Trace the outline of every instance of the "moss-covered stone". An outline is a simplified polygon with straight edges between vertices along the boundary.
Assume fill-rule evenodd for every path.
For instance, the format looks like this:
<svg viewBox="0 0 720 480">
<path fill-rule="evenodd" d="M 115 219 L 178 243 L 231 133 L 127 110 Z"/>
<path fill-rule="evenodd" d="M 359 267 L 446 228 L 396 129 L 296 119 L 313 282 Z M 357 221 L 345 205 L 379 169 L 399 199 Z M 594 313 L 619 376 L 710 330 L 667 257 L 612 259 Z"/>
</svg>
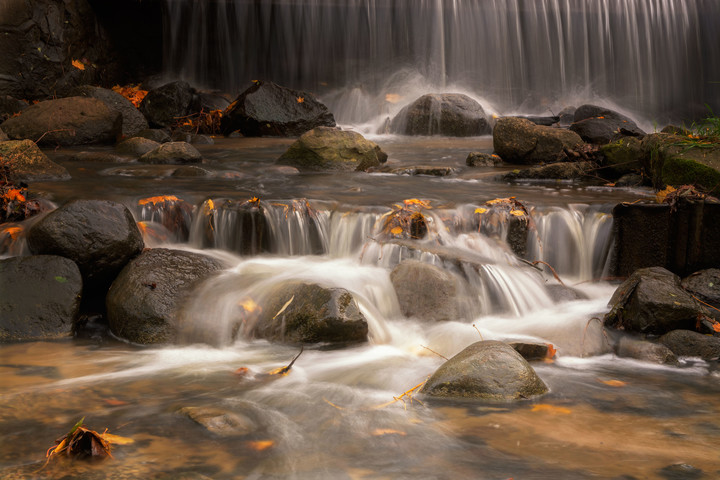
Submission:
<svg viewBox="0 0 720 480">
<path fill-rule="evenodd" d="M 662 167 L 662 182 L 668 185 L 695 185 L 700 187 L 715 194 L 720 194 L 720 170 L 704 164 L 694 159 L 684 158 L 681 156 L 675 156 L 665 160 Z M 720 155 L 718 155 L 717 162 L 720 162 Z"/>
<path fill-rule="evenodd" d="M 640 170 L 642 165 L 641 162 L 644 154 L 640 140 L 635 137 L 626 137 L 600 147 L 600 151 L 603 155 L 605 159 L 604 166 L 608 168 L 611 173 L 619 177 L 625 174 Z"/>
</svg>

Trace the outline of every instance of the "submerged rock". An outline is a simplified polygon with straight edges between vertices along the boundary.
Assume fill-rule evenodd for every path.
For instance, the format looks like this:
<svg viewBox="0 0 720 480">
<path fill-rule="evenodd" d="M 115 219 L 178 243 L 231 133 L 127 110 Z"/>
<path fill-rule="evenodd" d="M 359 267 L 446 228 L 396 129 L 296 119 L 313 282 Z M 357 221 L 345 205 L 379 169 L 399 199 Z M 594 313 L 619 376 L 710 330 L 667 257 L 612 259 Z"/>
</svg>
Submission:
<svg viewBox="0 0 720 480">
<path fill-rule="evenodd" d="M 1 128 L 11 139 L 20 140 L 28 139 L 36 142 L 40 145 L 54 146 L 59 145 L 68 146 L 95 143 L 113 143 L 121 133 L 122 123 L 122 116 L 118 111 L 110 109 L 104 102 L 95 98 L 79 97 L 69 97 L 41 102 L 24 109 L 20 116 L 10 118 L 1 124 Z"/>
<path fill-rule="evenodd" d="M 466 161 L 466 165 L 473 167 L 493 167 L 502 164 L 502 159 L 498 155 L 479 152 L 472 152 L 467 155 Z"/>
<path fill-rule="evenodd" d="M 521 170 L 515 170 L 509 173 L 505 174 L 502 178 L 506 180 L 521 180 L 525 179 L 534 180 L 575 180 L 584 178 L 599 168 L 596 163 L 589 161 L 581 161 L 577 162 L 562 162 Z"/>
<path fill-rule="evenodd" d="M 504 162 L 519 164 L 550 163 L 560 161 L 567 158 L 566 151 L 578 149 L 583 143 L 582 139 L 576 133 L 563 129 L 537 125 L 526 119 L 514 117 L 503 117 L 498 120 L 493 130 L 493 144 L 495 153 L 501 157 Z"/>
<path fill-rule="evenodd" d="M 616 345 L 615 350 L 616 354 L 620 357 L 628 358 L 632 358 L 644 361 L 660 364 L 670 364 L 672 365 L 677 363 L 677 358 L 673 351 L 666 346 L 660 343 L 654 343 L 647 341 L 638 340 L 627 337 L 622 337 Z"/>
<path fill-rule="evenodd" d="M 119 143 L 115 147 L 115 151 L 122 155 L 130 155 L 135 157 L 139 157 L 159 147 L 161 143 L 147 138 L 137 136 L 139 137 L 135 137 L 129 138 Z"/>
<path fill-rule="evenodd" d="M 126 266 L 113 283 L 106 297 L 107 316 L 111 331 L 119 337 L 138 344 L 149 344 L 166 343 L 175 341 L 178 333 L 178 315 L 185 300 L 196 285 L 224 267 L 221 262 L 208 256 L 191 252 L 161 248 L 148 249 Z"/>
<path fill-rule="evenodd" d="M 180 415 L 185 416 L 202 426 L 210 432 L 221 437 L 240 436 L 247 435 L 257 430 L 258 428 L 257 424 L 247 416 L 234 412 L 215 407 L 184 407 L 177 411 Z"/>
<path fill-rule="evenodd" d="M 720 338 L 706 335 L 694 331 L 686 330 L 674 330 L 662 336 L 659 341 L 673 352 L 677 356 L 699 357 L 705 360 L 712 361 L 716 361 L 720 359 Z"/>
<path fill-rule="evenodd" d="M 202 155 L 197 149 L 188 143 L 184 142 L 168 142 L 161 144 L 154 149 L 140 156 L 139 161 L 144 163 L 159 164 L 181 164 L 198 163 L 202 162 Z"/>
<path fill-rule="evenodd" d="M 390 124 L 390 132 L 406 135 L 438 135 L 464 137 L 489 134 L 491 130 L 486 113 L 480 104 L 466 95 L 454 93 L 446 94 L 428 94 L 421 97 L 402 109 L 392 120 Z"/>
<path fill-rule="evenodd" d="M 376 167 L 387 160 L 387 156 L 375 142 L 367 140 L 359 133 L 326 127 L 318 127 L 302 135 L 279 159 L 277 163 L 290 165 L 303 170 L 328 171 L 339 170 L 349 170 L 364 171 L 372 167 Z"/>
<path fill-rule="evenodd" d="M 431 376 L 422 389 L 422 393 L 435 397 L 462 398 L 474 398 L 495 401 L 507 401 L 531 398 L 546 393 L 548 389 L 529 364 L 517 351 L 507 344 L 496 341 L 481 341 L 471 345 L 447 361 Z"/>
<path fill-rule="evenodd" d="M 336 125 L 334 118 L 325 105 L 320 102 L 311 94 L 287 88 L 271 82 L 258 82 L 239 95 L 237 99 L 223 112 L 221 123 L 221 130 L 225 137 L 238 130 L 245 136 L 298 136 L 317 127 L 323 126 L 332 127 Z"/>
<path fill-rule="evenodd" d="M 456 301 L 460 288 L 458 279 L 445 270 L 430 264 L 414 260 L 406 260 L 396 266 L 389 275 L 399 301 L 401 312 L 408 317 L 414 317 L 422 320 L 439 321 L 445 321 L 458 320 L 458 310 Z"/>
<path fill-rule="evenodd" d="M 269 293 L 262 307 L 262 311 L 255 328 L 255 334 L 259 337 L 275 342 L 290 343 L 319 343 L 342 344 L 367 342 L 368 328 L 367 322 L 351 293 L 341 288 L 328 288 L 315 284 L 293 282 L 281 285 Z"/>
<path fill-rule="evenodd" d="M 78 315 L 83 284 L 79 269 L 74 262 L 66 258 L 50 255 L 39 255 L 8 258 L 0 261 L 0 342 L 40 340 L 71 336 Z"/>
<path fill-rule="evenodd" d="M 39 148 L 32 140 L 22 140 L 20 141 L 10 141 L 0 142 L 0 156 L 3 160 L 4 165 L 8 166 L 9 180 L 16 183 L 21 182 L 30 182 L 48 180 L 66 180 L 70 178 L 70 175 L 64 167 L 50 160 Z"/>
</svg>

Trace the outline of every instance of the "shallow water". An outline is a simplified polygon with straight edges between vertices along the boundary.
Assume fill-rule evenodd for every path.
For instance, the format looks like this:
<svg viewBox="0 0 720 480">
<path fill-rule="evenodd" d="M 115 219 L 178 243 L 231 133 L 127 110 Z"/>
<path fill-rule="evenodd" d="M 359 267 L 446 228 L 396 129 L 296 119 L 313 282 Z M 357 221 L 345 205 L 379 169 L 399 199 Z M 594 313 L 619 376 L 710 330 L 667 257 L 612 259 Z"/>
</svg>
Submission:
<svg viewBox="0 0 720 480">
<path fill-rule="evenodd" d="M 456 166 L 462 170 L 450 178 L 357 173 L 337 174 L 290 174 L 268 164 L 287 147 L 288 139 L 218 139 L 218 144 L 201 148 L 213 177 L 182 179 L 155 174 L 129 175 L 139 164 L 75 163 L 65 160 L 73 151 L 50 152 L 74 174 L 71 182 L 33 184 L 60 204 L 72 198 L 111 198 L 126 203 L 140 219 L 139 197 L 174 194 L 196 206 L 193 222 L 203 221 L 201 202 L 210 197 L 242 200 L 257 195 L 275 222 L 273 251 L 247 257 L 231 251 L 205 250 L 230 264 L 222 274 L 204 284 L 183 312 L 190 332 L 182 346 L 140 347 L 125 343 L 91 329 L 78 339 L 0 345 L 0 478 L 198 478 L 395 479 L 399 478 L 562 479 L 666 478 L 661 469 L 676 464 L 690 464 L 712 479 L 720 475 L 720 375 L 714 366 L 687 358 L 677 367 L 662 367 L 608 355 L 609 338 L 598 326 L 615 286 L 598 280 L 606 266 L 611 222 L 607 205 L 650 195 L 648 191 L 571 184 L 513 185 L 491 181 L 497 170 L 463 168 L 468 151 L 491 151 L 490 138 L 469 139 L 376 137 L 394 165 L 435 164 Z M 369 343 L 341 349 L 306 348 L 286 377 L 263 375 L 290 362 L 299 349 L 244 337 L 232 341 L 229 331 L 238 314 L 237 303 L 263 294 L 273 283 L 295 278 L 351 290 L 369 323 Z M 448 358 L 481 338 L 549 342 L 559 351 L 554 362 L 533 364 L 551 393 L 536 399 L 507 404 L 431 400 L 418 394 L 402 394 L 420 384 Z M 465 283 L 456 321 L 434 323 L 403 317 L 389 279 L 391 268 L 404 258 L 416 258 L 445 268 Z M 503 231 L 481 233 L 472 222 L 474 208 L 490 198 L 514 196 L 530 205 L 536 229 L 530 235 L 529 260 L 544 259 L 555 266 L 564 282 L 583 292 L 588 299 L 555 304 L 545 287 L 556 282 L 550 272 L 533 269 L 516 258 L 503 241 Z M 98 463 L 59 461 L 42 468 L 46 450 L 83 416 L 88 427 L 132 438 L 136 443 L 115 446 L 112 459 Z M 379 222 L 392 205 L 410 197 L 429 200 L 434 209 L 425 211 L 431 235 L 415 250 L 379 242 Z M 188 406 L 217 411 L 239 422 L 229 433 L 209 430 L 178 411 Z M 448 253 L 483 261 L 481 267 L 460 269 L 447 259 Z M 191 234 L 189 243 L 169 243 L 147 236 L 148 245 L 192 249 L 200 247 Z M 291 200 L 307 197 L 309 210 L 295 209 Z M 315 234 L 318 253 L 307 242 Z"/>
</svg>

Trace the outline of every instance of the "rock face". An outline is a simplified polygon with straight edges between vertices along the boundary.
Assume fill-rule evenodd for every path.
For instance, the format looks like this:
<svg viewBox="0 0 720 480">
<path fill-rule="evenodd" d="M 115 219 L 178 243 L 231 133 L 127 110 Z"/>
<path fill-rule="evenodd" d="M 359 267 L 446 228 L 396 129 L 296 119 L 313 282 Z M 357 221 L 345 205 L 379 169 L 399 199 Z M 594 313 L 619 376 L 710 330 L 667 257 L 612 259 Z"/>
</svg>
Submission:
<svg viewBox="0 0 720 480">
<path fill-rule="evenodd" d="M 113 143 L 121 133 L 122 117 L 120 113 L 107 107 L 102 101 L 95 98 L 79 97 L 69 97 L 41 102 L 24 109 L 20 116 L 10 118 L 1 124 L 1 128 L 10 138 L 18 140 L 27 139 L 35 141 L 39 144 L 51 146 L 60 145 L 66 146 L 96 143 Z"/>
<path fill-rule="evenodd" d="M 406 316 L 427 320 L 442 321 L 457 320 L 457 306 L 455 301 L 459 288 L 457 280 L 453 275 L 438 267 L 420 261 L 406 260 L 395 267 L 391 273 L 390 278 L 396 292 L 402 313 Z"/>
<path fill-rule="evenodd" d="M 140 253 L 144 245 L 140 232 L 130 212 L 124 205 L 110 201 L 90 200 L 75 200 L 55 210 L 40 220 L 28 231 L 27 240 L 30 250 L 35 254 L 44 254 L 59 255 L 72 260 L 77 264 L 82 274 L 86 290 L 101 291 L 105 290 L 120 271 L 131 259 Z"/>
<path fill-rule="evenodd" d="M 660 335 L 676 329 L 693 329 L 698 321 L 698 315 L 706 313 L 705 309 L 681 287 L 680 278 L 662 267 L 652 267 L 638 270 L 617 288 L 610 301 L 612 308 L 605 318 L 604 323 L 615 328 L 621 328 L 627 331 Z"/>
<path fill-rule="evenodd" d="M 699 357 L 708 361 L 714 361 L 720 359 L 720 338 L 701 334 L 697 332 L 686 330 L 674 330 L 664 335 L 660 338 L 660 342 L 672 351 L 676 356 L 684 356 Z"/>
<path fill-rule="evenodd" d="M 106 298 L 107 315 L 110 328 L 115 335 L 135 343 L 144 344 L 168 343 L 174 341 L 177 335 L 177 318 L 183 301 L 197 284 L 222 268 L 222 263 L 210 257 L 190 252 L 156 248 L 144 252 L 124 268 L 112 285 Z"/>
<path fill-rule="evenodd" d="M 316 100 L 311 94 L 286 88 L 271 82 L 255 82 L 255 84 L 243 92 L 223 113 L 221 124 L 222 133 L 227 136 L 238 130 L 245 136 L 298 136 L 319 126 L 335 127 L 335 122 L 334 118 L 325 105 Z"/>
<path fill-rule="evenodd" d="M 582 139 L 575 133 L 563 129 L 537 125 L 526 119 L 514 117 L 505 117 L 498 120 L 493 131 L 493 144 L 495 153 L 501 157 L 504 162 L 519 164 L 552 163 L 566 158 L 565 151 L 578 149 L 583 143 Z"/>
<path fill-rule="evenodd" d="M 634 136 L 641 137 L 647 134 L 639 128 L 633 120 L 619 113 L 606 108 L 592 105 L 584 105 L 575 110 L 574 121 L 569 129 L 575 132 L 586 142 L 596 144 L 606 144 L 614 140 L 619 136 Z"/>
<path fill-rule="evenodd" d="M 148 93 L 140 104 L 139 109 L 152 127 L 167 127 L 172 125 L 178 121 L 178 118 L 186 116 L 189 112 L 190 107 L 193 100 L 194 91 L 187 82 L 180 81 L 176 81 L 148 91 Z"/>
<path fill-rule="evenodd" d="M 72 334 L 73 326 L 78 316 L 82 287 L 82 279 L 77 265 L 70 260 L 58 256 L 42 255 L 17 257 L 0 260 L 0 337 L 0 341 L 23 341 L 48 339 L 68 336 Z"/>
<path fill-rule="evenodd" d="M 390 124 L 390 132 L 406 135 L 438 135 L 463 137 L 489 134 L 491 130 L 486 114 L 480 104 L 466 95 L 460 94 L 429 94 L 421 97 L 402 109 L 393 119 Z"/>
<path fill-rule="evenodd" d="M 127 99 L 115 91 L 94 86 L 88 85 L 84 85 L 71 90 L 68 96 L 80 96 L 94 98 L 101 100 L 108 108 L 120 112 L 122 119 L 122 136 L 131 137 L 143 130 L 148 128 L 148 122 L 140 111 Z"/>
<path fill-rule="evenodd" d="M 290 165 L 302 170 L 326 171 L 341 170 L 353 170 L 364 171 L 372 167 L 376 167 L 387 160 L 387 156 L 377 144 L 366 139 L 358 133 L 349 131 L 343 131 L 327 127 L 318 127 L 302 135 L 278 160 L 278 163 Z"/>
<path fill-rule="evenodd" d="M 495 401 L 508 401 L 529 398 L 547 393 L 547 388 L 526 360 L 515 350 L 505 343 L 494 341 L 481 341 L 471 345 L 442 365 L 430 378 L 422 389 L 423 393 L 436 397 L 465 398 L 474 398 Z"/>
<path fill-rule="evenodd" d="M 68 171 L 62 166 L 50 160 L 37 146 L 32 140 L 23 140 L 21 141 L 12 141 L 0 142 L 0 156 L 9 168 L 10 180 L 14 182 L 29 182 L 47 180 L 65 180 L 70 178 Z"/>
<path fill-rule="evenodd" d="M 155 164 L 179 164 L 200 163 L 202 160 L 202 156 L 198 150 L 187 142 L 168 142 L 161 144 L 154 149 L 142 155 L 139 159 L 140 162 Z"/>
<path fill-rule="evenodd" d="M 622 337 L 618 342 L 615 349 L 616 353 L 619 357 L 632 358 L 659 364 L 677 364 L 677 358 L 673 351 L 666 346 L 660 343 L 653 343 L 646 341 L 636 340 L 626 337 Z"/>
<path fill-rule="evenodd" d="M 560 162 L 542 166 L 521 170 L 516 170 L 506 174 L 502 178 L 506 180 L 518 180 L 522 179 L 541 180 L 571 180 L 580 179 L 586 176 L 599 167 L 592 161 L 581 161 L 579 162 Z"/>
<path fill-rule="evenodd" d="M 341 288 L 327 288 L 316 284 L 296 283 L 290 283 L 279 286 L 271 292 L 262 307 L 262 312 L 255 329 L 255 334 L 259 337 L 275 342 L 292 343 L 319 343 L 342 344 L 363 342 L 367 341 L 368 325 L 355 300 L 351 293 Z"/>
</svg>

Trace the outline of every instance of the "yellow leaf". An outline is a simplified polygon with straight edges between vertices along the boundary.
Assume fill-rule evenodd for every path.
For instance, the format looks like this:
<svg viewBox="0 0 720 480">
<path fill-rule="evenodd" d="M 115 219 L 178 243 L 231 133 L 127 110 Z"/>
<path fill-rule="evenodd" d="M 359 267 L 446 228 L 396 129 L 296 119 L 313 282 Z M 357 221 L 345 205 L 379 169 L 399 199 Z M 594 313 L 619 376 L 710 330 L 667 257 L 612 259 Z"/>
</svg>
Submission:
<svg viewBox="0 0 720 480">
<path fill-rule="evenodd" d="M 397 94 L 391 93 L 385 95 L 385 100 L 390 103 L 394 104 L 399 102 L 403 97 Z"/>
<path fill-rule="evenodd" d="M 375 429 L 372 433 L 373 437 L 374 436 L 395 435 L 406 436 L 406 433 L 402 431 L 391 429 Z"/>
<path fill-rule="evenodd" d="M 394 235 L 398 235 L 402 234 L 403 230 L 402 227 L 396 227 L 392 229 L 391 232 Z"/>
<path fill-rule="evenodd" d="M 274 446 L 275 442 L 271 440 L 261 440 L 259 441 L 251 441 L 247 443 L 248 447 L 256 451 L 263 451 Z"/>
<path fill-rule="evenodd" d="M 600 380 L 600 382 L 609 386 L 616 387 L 623 387 L 627 385 L 627 382 L 622 381 L 613 379 L 611 380 Z"/>
<path fill-rule="evenodd" d="M 169 195 L 165 196 L 157 196 L 145 198 L 138 201 L 138 205 L 146 205 L 150 203 L 154 205 L 168 201 L 179 201 L 179 198 L 173 195 Z"/>
<path fill-rule="evenodd" d="M 71 62 L 72 66 L 80 70 L 85 70 L 85 66 L 83 62 L 82 61 L 73 59 Z"/>
<path fill-rule="evenodd" d="M 425 208 L 430 208 L 429 201 L 425 201 L 414 198 L 410 199 L 407 199 L 403 201 L 406 207 L 407 206 L 414 205 L 418 205 Z"/>
<path fill-rule="evenodd" d="M 248 313 L 252 313 L 262 308 L 256 304 L 256 303 L 253 299 L 249 298 L 237 304 Z"/>
<path fill-rule="evenodd" d="M 518 217 L 525 216 L 525 212 L 524 212 L 521 210 L 514 209 L 510 211 L 510 214 Z"/>
<path fill-rule="evenodd" d="M 120 436 L 108 433 L 99 434 L 103 439 L 109 443 L 114 444 L 121 445 L 125 445 L 134 443 L 134 439 Z"/>
<path fill-rule="evenodd" d="M 554 414 L 570 414 L 571 410 L 564 407 L 560 407 L 548 404 L 534 404 L 531 410 L 533 412 L 546 412 Z"/>
<path fill-rule="evenodd" d="M 474 212 L 474 213 L 483 214 L 487 212 L 489 210 L 485 208 L 476 208 Z"/>
<path fill-rule="evenodd" d="M 676 190 L 675 188 L 671 186 L 667 186 L 664 190 L 657 192 L 656 197 L 658 203 L 662 203 L 666 200 L 667 196 L 673 192 L 677 191 Z"/>
</svg>

